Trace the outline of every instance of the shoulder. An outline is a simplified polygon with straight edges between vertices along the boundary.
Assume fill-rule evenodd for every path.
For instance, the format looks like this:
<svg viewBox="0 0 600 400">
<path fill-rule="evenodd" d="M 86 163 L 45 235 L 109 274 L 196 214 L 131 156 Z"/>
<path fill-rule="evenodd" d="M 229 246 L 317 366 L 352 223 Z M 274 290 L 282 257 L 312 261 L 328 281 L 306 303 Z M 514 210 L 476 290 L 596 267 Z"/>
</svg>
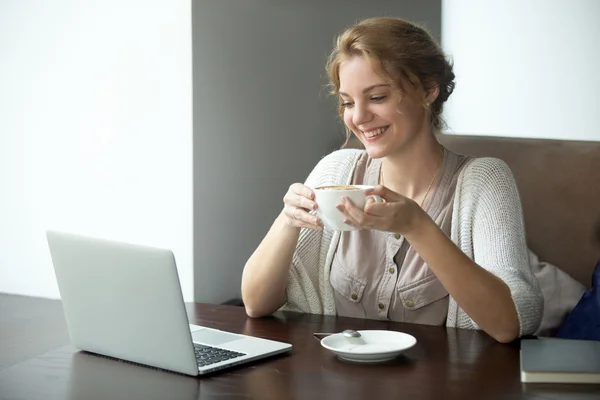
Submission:
<svg viewBox="0 0 600 400">
<path fill-rule="evenodd" d="M 456 186 L 454 207 L 459 209 L 462 217 L 469 218 L 475 214 L 485 214 L 485 218 L 491 218 L 490 215 L 509 215 L 516 216 L 522 212 L 518 187 L 509 166 L 501 159 L 485 157 L 472 159 L 464 166 L 459 175 Z"/>
<path fill-rule="evenodd" d="M 472 158 L 467 162 L 459 173 L 458 185 L 461 190 L 467 189 L 474 190 L 500 190 L 507 185 L 511 186 L 515 185 L 514 176 L 509 166 L 501 159 L 489 157 Z"/>
<path fill-rule="evenodd" d="M 343 149 L 341 150 L 337 150 L 327 155 L 320 160 L 315 168 L 317 171 L 330 173 L 336 171 L 341 173 L 346 172 L 352 172 L 357 161 L 364 152 L 363 150 L 351 149 Z"/>
<path fill-rule="evenodd" d="M 473 158 L 465 165 L 461 172 L 463 176 L 471 178 L 482 178 L 498 176 L 512 176 L 512 172 L 507 164 L 501 159 L 490 157 L 482 157 L 480 158 Z"/>
<path fill-rule="evenodd" d="M 359 157 L 365 153 L 365 150 L 353 149 L 340 149 L 342 150 L 337 150 L 329 154 L 322 158 L 319 164 L 326 164 L 347 163 L 354 163 Z"/>
<path fill-rule="evenodd" d="M 333 152 L 322 158 L 317 164 L 306 181 L 306 185 L 310 187 L 331 184 L 347 184 L 353 173 L 358 160 L 364 152 L 364 150 L 350 149 L 341 149 Z"/>
</svg>

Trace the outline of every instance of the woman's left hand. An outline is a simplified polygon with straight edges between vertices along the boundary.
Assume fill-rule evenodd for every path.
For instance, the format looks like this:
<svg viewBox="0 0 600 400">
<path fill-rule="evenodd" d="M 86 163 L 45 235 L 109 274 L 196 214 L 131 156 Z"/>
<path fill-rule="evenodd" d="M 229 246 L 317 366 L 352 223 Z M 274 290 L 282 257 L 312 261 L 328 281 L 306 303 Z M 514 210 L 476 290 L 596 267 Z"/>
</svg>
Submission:
<svg viewBox="0 0 600 400">
<path fill-rule="evenodd" d="M 383 186 L 379 185 L 372 189 L 366 192 L 367 196 L 372 195 L 379 195 L 385 202 L 375 202 L 372 198 L 368 198 L 364 211 L 354 205 L 350 199 L 345 198 L 342 204 L 337 205 L 337 209 L 343 213 L 346 219 L 345 222 L 349 225 L 364 229 L 370 229 L 398 233 L 404 236 L 413 230 L 418 227 L 419 223 L 426 214 L 418 204 L 411 199 L 395 192 Z"/>
</svg>

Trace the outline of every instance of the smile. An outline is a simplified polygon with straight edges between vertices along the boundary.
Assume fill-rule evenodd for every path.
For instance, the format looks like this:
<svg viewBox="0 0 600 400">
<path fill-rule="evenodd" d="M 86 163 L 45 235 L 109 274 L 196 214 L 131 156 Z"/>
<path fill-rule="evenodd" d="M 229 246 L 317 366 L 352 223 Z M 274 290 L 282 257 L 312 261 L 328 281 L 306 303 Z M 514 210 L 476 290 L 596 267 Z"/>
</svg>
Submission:
<svg viewBox="0 0 600 400">
<path fill-rule="evenodd" d="M 363 135 L 364 134 L 366 138 L 372 138 L 380 135 L 384 133 L 390 127 L 388 126 L 384 127 L 383 127 L 375 129 L 368 131 L 363 131 Z"/>
</svg>

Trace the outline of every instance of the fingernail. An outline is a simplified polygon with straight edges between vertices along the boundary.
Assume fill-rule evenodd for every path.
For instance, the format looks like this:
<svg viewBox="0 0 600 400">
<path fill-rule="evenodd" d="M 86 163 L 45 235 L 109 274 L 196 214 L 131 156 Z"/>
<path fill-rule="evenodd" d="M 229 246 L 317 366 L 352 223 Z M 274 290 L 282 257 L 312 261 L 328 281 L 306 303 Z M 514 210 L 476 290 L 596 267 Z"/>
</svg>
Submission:
<svg viewBox="0 0 600 400">
<path fill-rule="evenodd" d="M 336 204 L 336 209 L 337 209 L 341 211 L 342 211 L 343 207 L 342 205 L 338 204 L 337 206 Z"/>
</svg>

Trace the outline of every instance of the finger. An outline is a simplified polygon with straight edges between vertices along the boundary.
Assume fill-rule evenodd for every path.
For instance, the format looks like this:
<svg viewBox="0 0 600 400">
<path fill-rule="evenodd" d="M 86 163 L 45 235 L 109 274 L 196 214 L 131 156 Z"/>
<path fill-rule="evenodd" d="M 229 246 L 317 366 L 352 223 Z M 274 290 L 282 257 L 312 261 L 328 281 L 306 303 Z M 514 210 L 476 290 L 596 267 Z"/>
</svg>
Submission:
<svg viewBox="0 0 600 400">
<path fill-rule="evenodd" d="M 294 193 L 290 193 L 292 194 L 287 194 L 284 198 L 284 203 L 289 206 L 309 210 L 317 210 L 317 203 L 303 196 Z"/>
<path fill-rule="evenodd" d="M 366 195 L 377 195 L 387 202 L 399 201 L 403 196 L 382 185 L 378 185 L 371 189 L 367 189 L 365 192 Z"/>
<path fill-rule="evenodd" d="M 364 213 L 372 217 L 379 217 L 379 218 L 388 216 L 392 215 L 394 211 L 393 209 L 395 206 L 394 202 L 384 203 L 372 202 L 371 204 L 365 207 Z"/>
<path fill-rule="evenodd" d="M 358 225 L 357 225 L 350 220 L 352 219 L 346 218 L 345 217 L 344 224 L 345 224 L 349 226 L 353 227 L 362 228 Z"/>
<path fill-rule="evenodd" d="M 322 225 L 319 225 L 311 224 L 303 222 L 299 222 L 297 226 L 301 228 L 305 228 L 315 230 L 322 230 L 324 229 Z"/>
<path fill-rule="evenodd" d="M 311 214 L 304 209 L 292 206 L 286 206 L 284 211 L 288 218 L 294 222 L 294 226 L 300 226 L 300 224 L 304 223 L 317 226 L 321 224 L 320 219 L 316 216 Z"/>
<path fill-rule="evenodd" d="M 390 206 L 391 206 L 395 203 L 380 203 L 373 201 L 371 205 L 363 211 L 355 205 L 348 198 L 347 203 L 341 205 L 338 208 L 344 215 L 350 224 L 356 226 L 363 228 L 373 229 L 374 227 L 383 226 L 386 218 L 392 215 Z M 381 206 L 386 206 L 379 209 L 377 213 L 370 212 L 375 207 L 383 207 Z"/>
<path fill-rule="evenodd" d="M 294 205 L 301 208 L 309 210 L 316 210 L 317 208 L 317 203 L 314 201 L 310 199 L 300 195 L 296 195 L 296 196 L 292 201 L 292 205 Z"/>
<path fill-rule="evenodd" d="M 344 218 L 344 223 L 351 226 L 357 226 L 357 221 L 354 220 L 354 219 L 349 213 L 345 204 L 339 204 L 335 207 L 343 214 Z"/>
<path fill-rule="evenodd" d="M 366 214 L 372 215 L 374 214 L 372 211 L 372 207 L 377 204 L 392 204 L 395 202 L 387 202 L 383 203 L 380 201 L 375 200 L 373 197 L 368 197 L 366 203 L 364 210 L 365 215 Z"/>
<path fill-rule="evenodd" d="M 316 210 L 317 206 L 316 202 L 302 195 L 296 193 L 293 185 L 288 192 L 284 197 L 283 201 L 286 205 L 296 207 L 303 208 L 309 210 Z"/>
<path fill-rule="evenodd" d="M 364 227 L 368 227 L 368 218 L 363 211 L 358 207 L 349 199 L 345 197 L 343 205 L 344 207 L 343 214 L 348 218 L 349 222 L 357 226 Z"/>
<path fill-rule="evenodd" d="M 302 196 L 306 198 L 311 200 L 314 199 L 314 193 L 311 188 L 307 186 L 300 183 L 294 183 L 290 188 L 293 192 L 300 196 Z"/>
<path fill-rule="evenodd" d="M 306 228 L 316 230 L 322 230 L 324 229 L 322 225 L 320 224 L 314 224 L 295 219 L 289 219 L 288 217 L 289 225 L 291 226 L 299 228 Z"/>
</svg>

